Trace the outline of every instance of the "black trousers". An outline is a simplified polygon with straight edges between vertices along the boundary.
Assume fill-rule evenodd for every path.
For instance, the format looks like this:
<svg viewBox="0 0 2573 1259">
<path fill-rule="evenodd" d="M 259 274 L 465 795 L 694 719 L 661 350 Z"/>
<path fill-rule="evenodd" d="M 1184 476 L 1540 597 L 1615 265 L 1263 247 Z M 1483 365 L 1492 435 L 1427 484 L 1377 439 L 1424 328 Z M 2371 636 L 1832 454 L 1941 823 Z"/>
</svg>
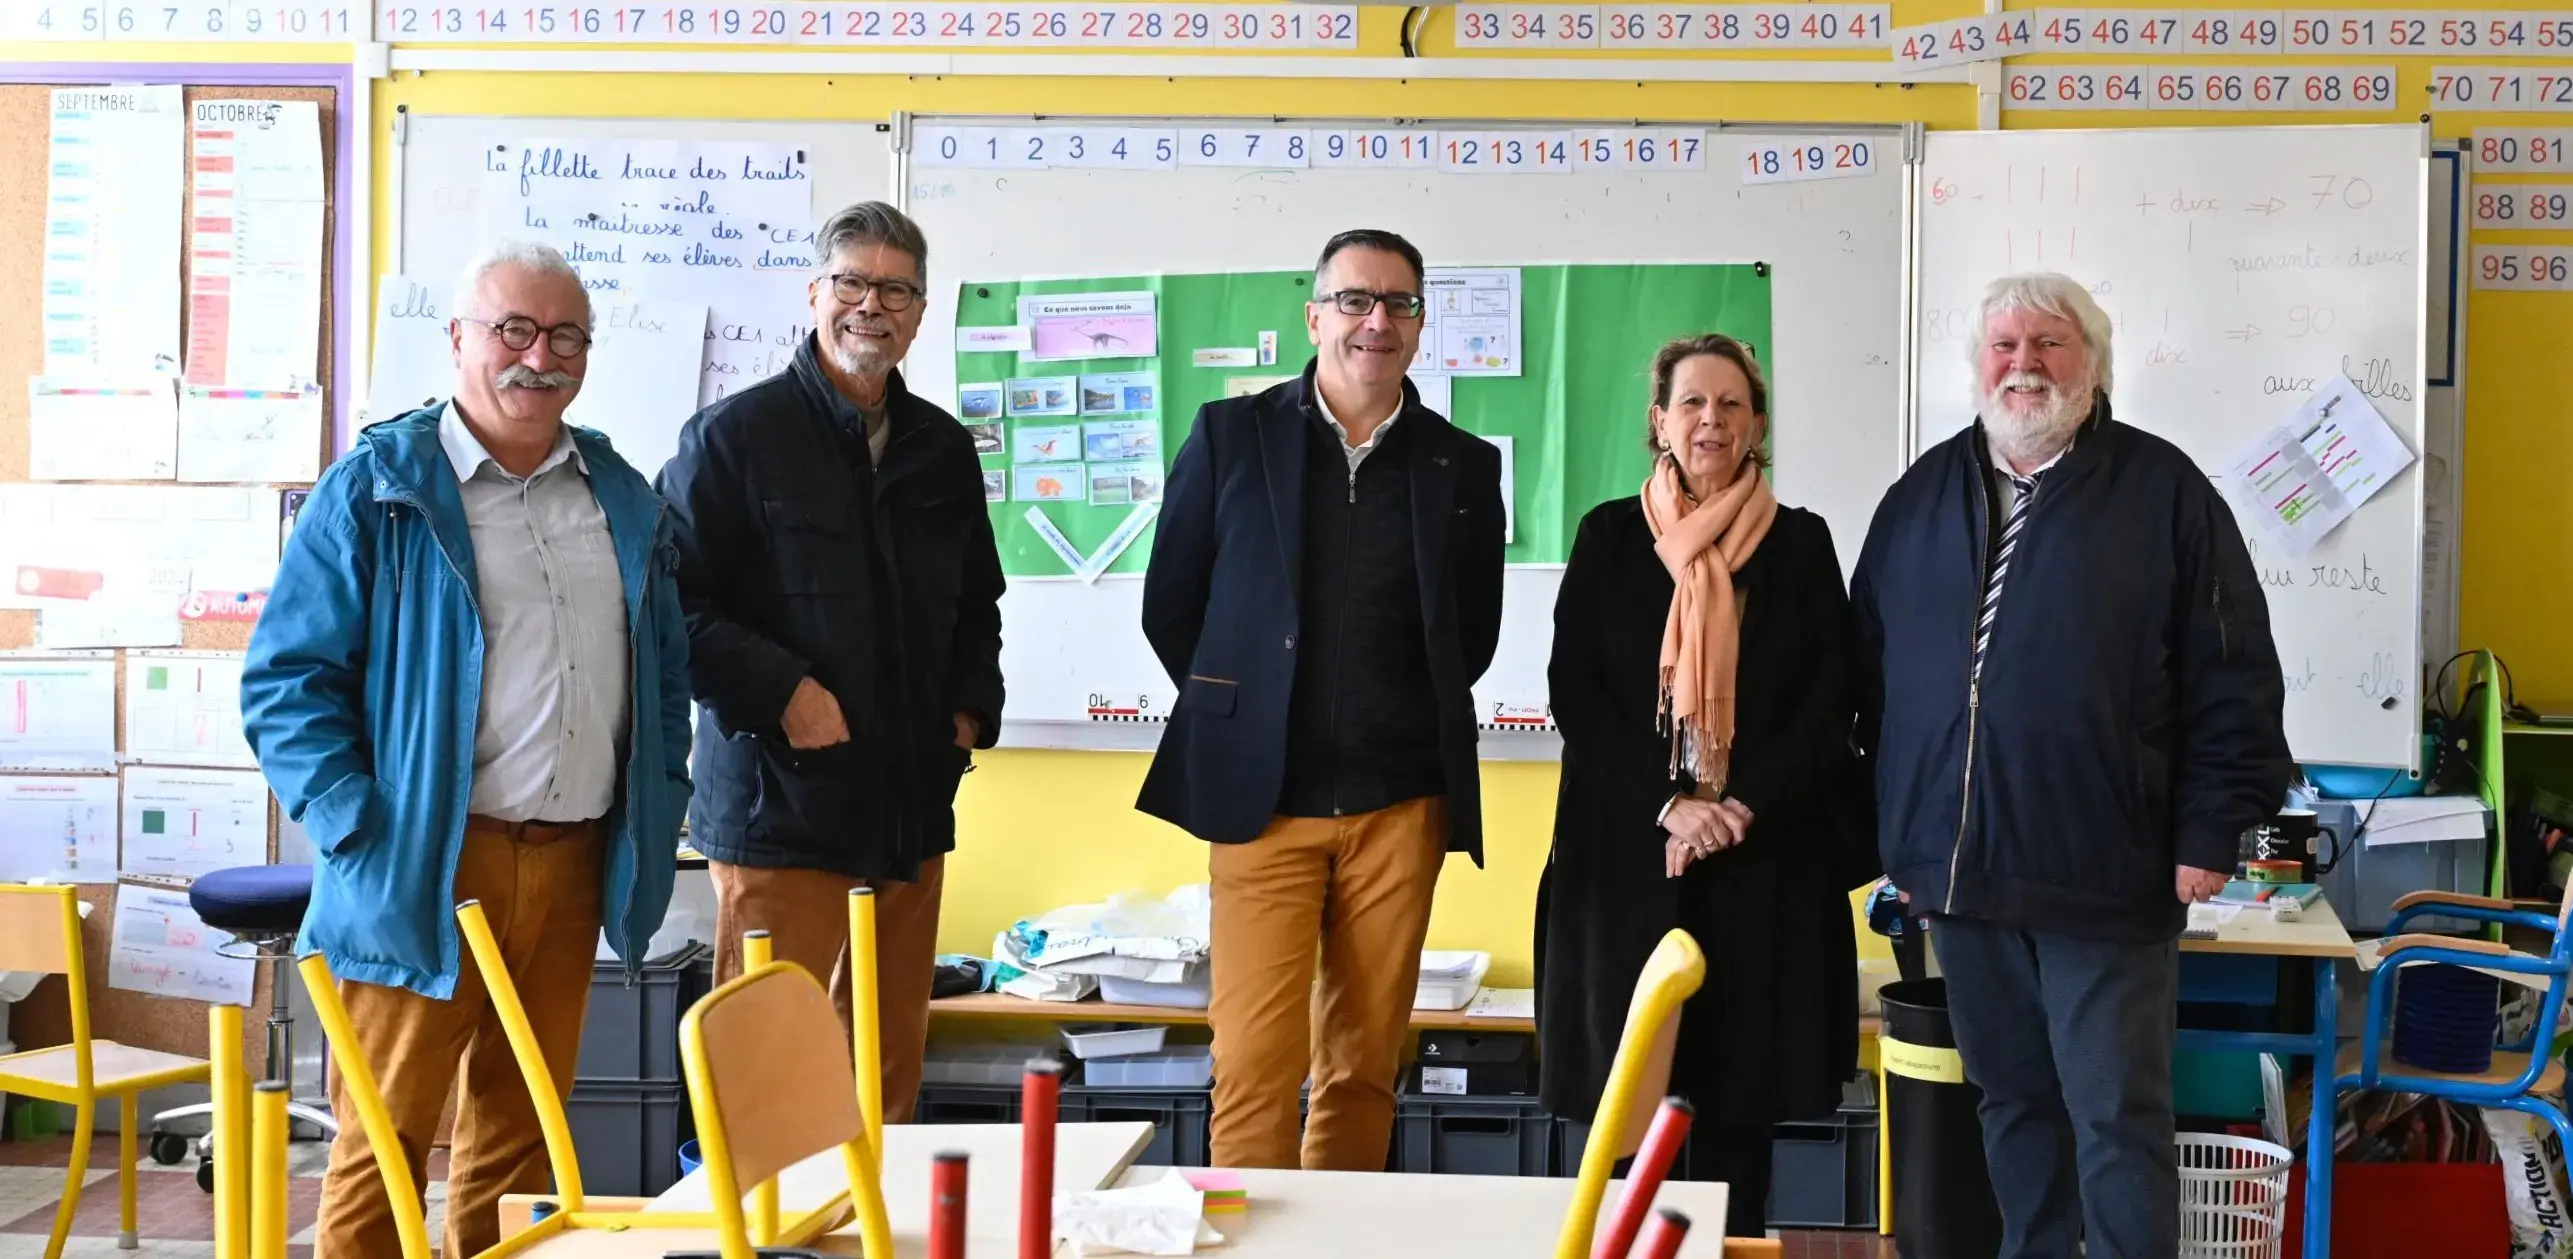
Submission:
<svg viewBox="0 0 2573 1259">
<path fill-rule="evenodd" d="M 2178 1200 L 2172 1060 L 2176 1039 L 2177 941 L 2139 946 L 2027 931 L 1971 918 L 1939 917 L 1929 933 L 1946 981 L 1951 1021 L 1967 1077 L 1985 1094 L 1979 1113 L 1989 1170 L 2004 1227 L 1999 1259 L 2165 1259 L 2178 1251 Z"/>
<path fill-rule="evenodd" d="M 1726 1236 L 1756 1238 L 1766 1237 L 1766 1210 L 1772 1176 L 1773 1126 L 1725 1125 L 1701 1121 L 1693 1125 L 1687 1138 L 1688 1180 L 1725 1182 L 1728 1187 L 1728 1211 L 1723 1230 Z M 1693 1231 L 1703 1230 L 1712 1221 L 1693 1221 Z"/>
</svg>

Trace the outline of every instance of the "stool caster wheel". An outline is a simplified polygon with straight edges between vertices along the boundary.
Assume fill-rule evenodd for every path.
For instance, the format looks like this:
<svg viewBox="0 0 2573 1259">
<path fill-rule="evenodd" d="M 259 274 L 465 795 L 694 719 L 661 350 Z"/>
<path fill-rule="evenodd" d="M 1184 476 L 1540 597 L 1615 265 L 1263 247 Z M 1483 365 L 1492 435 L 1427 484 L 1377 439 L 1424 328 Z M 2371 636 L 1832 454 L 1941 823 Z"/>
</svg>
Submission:
<svg viewBox="0 0 2573 1259">
<path fill-rule="evenodd" d="M 155 1131 L 150 1138 L 150 1156 L 157 1165 L 174 1166 L 184 1159 L 188 1151 L 189 1139 L 181 1134 Z"/>
<path fill-rule="evenodd" d="M 215 1190 L 215 1166 L 212 1156 L 199 1161 L 196 1171 L 195 1179 L 201 1191 L 211 1195 Z"/>
</svg>

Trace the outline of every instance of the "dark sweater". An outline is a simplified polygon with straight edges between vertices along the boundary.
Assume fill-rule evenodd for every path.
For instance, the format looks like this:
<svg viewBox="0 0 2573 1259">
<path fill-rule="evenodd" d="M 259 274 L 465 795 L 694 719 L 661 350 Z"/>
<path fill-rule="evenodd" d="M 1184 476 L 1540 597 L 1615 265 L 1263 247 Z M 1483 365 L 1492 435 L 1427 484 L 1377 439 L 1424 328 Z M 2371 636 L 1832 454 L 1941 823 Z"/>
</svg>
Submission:
<svg viewBox="0 0 2573 1259">
<path fill-rule="evenodd" d="M 1289 817 L 1329 817 L 1363 813 L 1444 791 L 1435 693 L 1431 681 L 1413 531 L 1407 425 L 1394 423 L 1354 475 L 1348 474 L 1340 436 L 1317 415 L 1310 420 L 1299 629 L 1301 644 L 1290 702 L 1285 776 L 1277 811 Z"/>
</svg>

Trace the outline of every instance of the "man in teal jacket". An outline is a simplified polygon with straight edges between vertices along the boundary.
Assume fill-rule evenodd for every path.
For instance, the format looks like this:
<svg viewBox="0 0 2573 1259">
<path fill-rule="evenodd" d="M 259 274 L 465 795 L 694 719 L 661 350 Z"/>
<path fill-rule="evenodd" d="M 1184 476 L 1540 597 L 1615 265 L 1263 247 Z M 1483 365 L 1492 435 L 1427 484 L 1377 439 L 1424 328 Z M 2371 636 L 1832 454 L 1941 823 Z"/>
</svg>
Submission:
<svg viewBox="0 0 2573 1259">
<path fill-rule="evenodd" d="M 546 246 L 504 243 L 475 261 L 458 285 L 451 337 L 459 376 L 453 401 L 368 428 L 318 483 L 295 524 L 244 667 L 244 728 L 270 786 L 321 854 L 299 950 L 328 958 L 419 1184 L 450 1088 L 460 1098 L 448 1183 L 447 1254 L 476 1254 L 497 1243 L 500 1195 L 549 1187 L 540 1127 L 480 975 L 461 949 L 455 904 L 483 903 L 557 1088 L 569 1090 L 601 930 L 632 975 L 671 898 L 677 833 L 690 797 L 686 634 L 673 579 L 676 557 L 661 499 L 598 433 L 561 422 L 586 370 L 592 313 L 577 273 Z M 373 1152 L 341 1088 L 333 1086 L 341 1125 L 325 1183 L 316 1248 L 321 1259 L 393 1255 L 399 1247 Z"/>
</svg>

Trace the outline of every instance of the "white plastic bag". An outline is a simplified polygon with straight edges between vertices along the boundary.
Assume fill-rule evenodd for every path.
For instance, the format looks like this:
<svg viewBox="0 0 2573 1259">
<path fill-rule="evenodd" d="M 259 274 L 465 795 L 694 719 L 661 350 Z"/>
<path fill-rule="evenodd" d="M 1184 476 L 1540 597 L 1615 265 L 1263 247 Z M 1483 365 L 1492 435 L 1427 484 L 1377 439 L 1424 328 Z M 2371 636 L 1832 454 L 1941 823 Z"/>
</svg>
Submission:
<svg viewBox="0 0 2573 1259">
<path fill-rule="evenodd" d="M 2566 1259 L 2573 1254 L 2573 1224 L 2567 1217 L 2567 1184 L 2564 1151 L 2553 1127 L 2534 1116 L 2516 1110 L 2488 1108 L 2479 1112 L 2503 1162 L 2507 1206 L 2512 1230 L 2511 1259 Z"/>
</svg>

